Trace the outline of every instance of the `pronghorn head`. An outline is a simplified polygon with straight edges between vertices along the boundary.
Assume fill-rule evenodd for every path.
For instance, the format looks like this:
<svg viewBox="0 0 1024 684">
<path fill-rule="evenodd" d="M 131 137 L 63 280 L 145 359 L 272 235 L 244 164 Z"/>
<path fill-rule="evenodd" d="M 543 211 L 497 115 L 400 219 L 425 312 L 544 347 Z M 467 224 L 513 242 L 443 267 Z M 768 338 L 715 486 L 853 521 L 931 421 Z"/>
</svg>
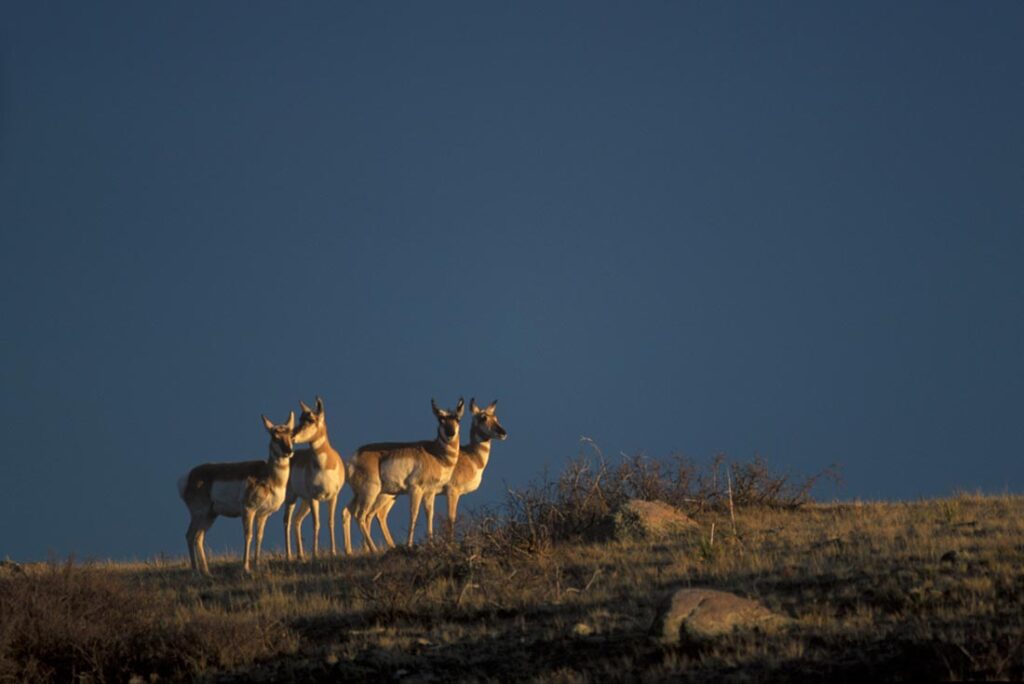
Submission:
<svg viewBox="0 0 1024 684">
<path fill-rule="evenodd" d="M 470 407 L 473 417 L 473 430 L 482 436 L 486 439 L 494 439 L 503 440 L 507 439 L 508 433 L 500 423 L 495 413 L 497 400 L 493 401 L 490 405 L 482 409 L 477 406 L 475 402 L 475 398 L 471 398 Z"/>
<path fill-rule="evenodd" d="M 457 444 L 459 435 L 459 422 L 463 416 L 464 410 L 464 400 L 460 397 L 459 401 L 454 411 L 439 408 L 433 398 L 431 401 L 433 412 L 438 421 L 438 433 L 441 440 L 449 444 L 453 443 Z"/>
<path fill-rule="evenodd" d="M 292 437 L 294 442 L 298 443 L 311 442 L 318 436 L 325 426 L 325 415 L 323 402 L 321 398 L 317 396 L 315 409 L 311 408 L 300 400 L 299 403 L 302 410 L 299 420 L 299 424 L 295 429 Z"/>
<path fill-rule="evenodd" d="M 294 412 L 291 412 L 287 424 L 276 425 L 265 416 L 261 416 L 264 425 L 271 438 L 269 449 L 270 453 L 270 461 L 275 465 L 287 465 L 294 453 L 294 441 L 292 436 L 295 422 Z"/>
</svg>

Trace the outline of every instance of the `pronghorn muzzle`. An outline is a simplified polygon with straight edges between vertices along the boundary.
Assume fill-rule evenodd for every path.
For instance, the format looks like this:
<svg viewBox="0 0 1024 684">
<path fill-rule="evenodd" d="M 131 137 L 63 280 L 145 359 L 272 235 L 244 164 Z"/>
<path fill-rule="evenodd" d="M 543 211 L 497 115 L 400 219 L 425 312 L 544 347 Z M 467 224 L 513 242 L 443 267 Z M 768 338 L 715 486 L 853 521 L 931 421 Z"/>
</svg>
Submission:
<svg viewBox="0 0 1024 684">
<path fill-rule="evenodd" d="M 444 440 L 450 442 L 457 438 L 458 432 L 458 428 L 457 423 L 453 423 L 448 421 L 443 421 L 440 426 L 441 435 Z"/>
</svg>

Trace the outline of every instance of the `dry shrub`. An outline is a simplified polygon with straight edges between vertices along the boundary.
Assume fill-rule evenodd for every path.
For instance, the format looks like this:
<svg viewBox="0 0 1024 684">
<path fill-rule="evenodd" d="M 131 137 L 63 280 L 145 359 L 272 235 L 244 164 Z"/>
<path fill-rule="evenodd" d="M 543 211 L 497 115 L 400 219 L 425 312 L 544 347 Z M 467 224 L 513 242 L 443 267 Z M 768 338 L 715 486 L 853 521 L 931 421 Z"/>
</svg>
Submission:
<svg viewBox="0 0 1024 684">
<path fill-rule="evenodd" d="M 115 573 L 68 562 L 61 565 L 53 563 L 28 575 L 0 579 L 0 680 L 21 681 L 69 681 L 81 678 L 99 681 L 125 681 L 134 674 L 182 677 L 197 674 L 211 665 L 232 667 L 293 648 L 296 639 L 281 624 L 252 615 L 220 614 L 202 610 L 194 614 L 183 613 L 173 595 L 150 592 Z"/>
<path fill-rule="evenodd" d="M 438 618 L 448 616 L 458 608 L 467 592 L 476 587 L 477 573 L 484 567 L 492 564 L 492 560 L 482 558 L 479 549 L 467 544 L 454 544 L 436 538 L 409 549 L 399 547 L 389 551 L 379 559 L 378 571 L 371 576 L 353 577 L 347 580 L 352 592 L 366 607 L 366 617 L 382 624 L 393 624 L 396 620 L 428 615 Z"/>
<path fill-rule="evenodd" d="M 543 479 L 522 489 L 509 490 L 503 509 L 473 516 L 467 522 L 468 540 L 476 540 L 489 548 L 531 554 L 541 553 L 557 542 L 584 538 L 601 527 L 620 506 L 630 499 L 662 501 L 691 514 L 711 509 L 722 510 L 728 506 L 794 509 L 812 501 L 811 491 L 823 478 L 838 481 L 838 473 L 834 466 L 808 477 L 793 479 L 788 475 L 770 472 L 766 459 L 757 456 L 750 462 L 729 462 L 724 455 L 718 455 L 702 468 L 691 460 L 678 456 L 660 461 L 642 454 L 623 456 L 616 462 L 609 462 L 593 442 L 584 440 L 590 451 L 569 460 L 561 473 L 553 479 L 545 475 Z"/>
</svg>

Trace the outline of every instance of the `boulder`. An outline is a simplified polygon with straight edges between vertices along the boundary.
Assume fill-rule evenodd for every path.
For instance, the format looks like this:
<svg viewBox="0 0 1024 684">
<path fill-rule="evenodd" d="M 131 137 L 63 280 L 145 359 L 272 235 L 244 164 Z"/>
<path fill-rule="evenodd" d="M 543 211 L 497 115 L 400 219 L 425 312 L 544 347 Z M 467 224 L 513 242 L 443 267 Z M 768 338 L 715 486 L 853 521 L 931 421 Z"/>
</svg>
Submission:
<svg viewBox="0 0 1024 684">
<path fill-rule="evenodd" d="M 788 623 L 790 619 L 771 611 L 755 601 L 726 592 L 708 589 L 689 588 L 679 590 L 667 596 L 660 606 L 651 630 L 652 636 L 663 644 L 703 642 L 732 632 L 737 629 L 743 630 L 776 628 Z"/>
<path fill-rule="evenodd" d="M 659 501 L 648 501 L 633 499 L 622 505 L 612 516 L 613 535 L 618 539 L 647 538 L 659 538 L 699 527 L 697 523 L 675 507 Z"/>
</svg>

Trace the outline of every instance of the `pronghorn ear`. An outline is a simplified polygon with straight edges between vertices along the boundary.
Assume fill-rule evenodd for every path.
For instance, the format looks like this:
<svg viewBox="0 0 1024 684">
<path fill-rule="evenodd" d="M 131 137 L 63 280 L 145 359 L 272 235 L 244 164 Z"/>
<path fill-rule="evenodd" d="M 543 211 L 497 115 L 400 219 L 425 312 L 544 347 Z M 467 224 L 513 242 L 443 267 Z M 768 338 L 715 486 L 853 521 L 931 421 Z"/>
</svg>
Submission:
<svg viewBox="0 0 1024 684">
<path fill-rule="evenodd" d="M 317 412 L 319 414 L 324 414 L 324 406 L 322 398 L 318 394 L 316 398 Z"/>
<path fill-rule="evenodd" d="M 266 417 L 266 416 L 261 414 L 261 417 L 266 430 L 272 431 L 274 426 L 273 422 Z"/>
<path fill-rule="evenodd" d="M 301 400 L 299 400 L 300 407 L 304 413 L 311 413 L 312 409 Z"/>
<path fill-rule="evenodd" d="M 435 415 L 439 417 L 443 416 L 445 412 L 437 406 L 436 402 L 434 398 L 431 398 L 431 404 L 432 410 Z"/>
<path fill-rule="evenodd" d="M 294 427 L 295 417 L 294 411 L 291 411 L 289 417 L 287 424 L 286 424 L 289 430 L 293 430 Z"/>
<path fill-rule="evenodd" d="M 487 411 L 486 412 L 492 415 L 494 414 L 496 408 L 497 400 L 495 400 L 491 402 L 491 403 L 485 410 Z"/>
<path fill-rule="evenodd" d="M 461 396 L 456 407 L 456 411 L 455 411 L 457 419 L 461 419 L 463 417 L 465 404 L 463 399 Z"/>
<path fill-rule="evenodd" d="M 471 413 L 475 415 L 481 412 L 481 411 L 475 402 L 475 398 L 471 398 L 470 407 Z"/>
</svg>

